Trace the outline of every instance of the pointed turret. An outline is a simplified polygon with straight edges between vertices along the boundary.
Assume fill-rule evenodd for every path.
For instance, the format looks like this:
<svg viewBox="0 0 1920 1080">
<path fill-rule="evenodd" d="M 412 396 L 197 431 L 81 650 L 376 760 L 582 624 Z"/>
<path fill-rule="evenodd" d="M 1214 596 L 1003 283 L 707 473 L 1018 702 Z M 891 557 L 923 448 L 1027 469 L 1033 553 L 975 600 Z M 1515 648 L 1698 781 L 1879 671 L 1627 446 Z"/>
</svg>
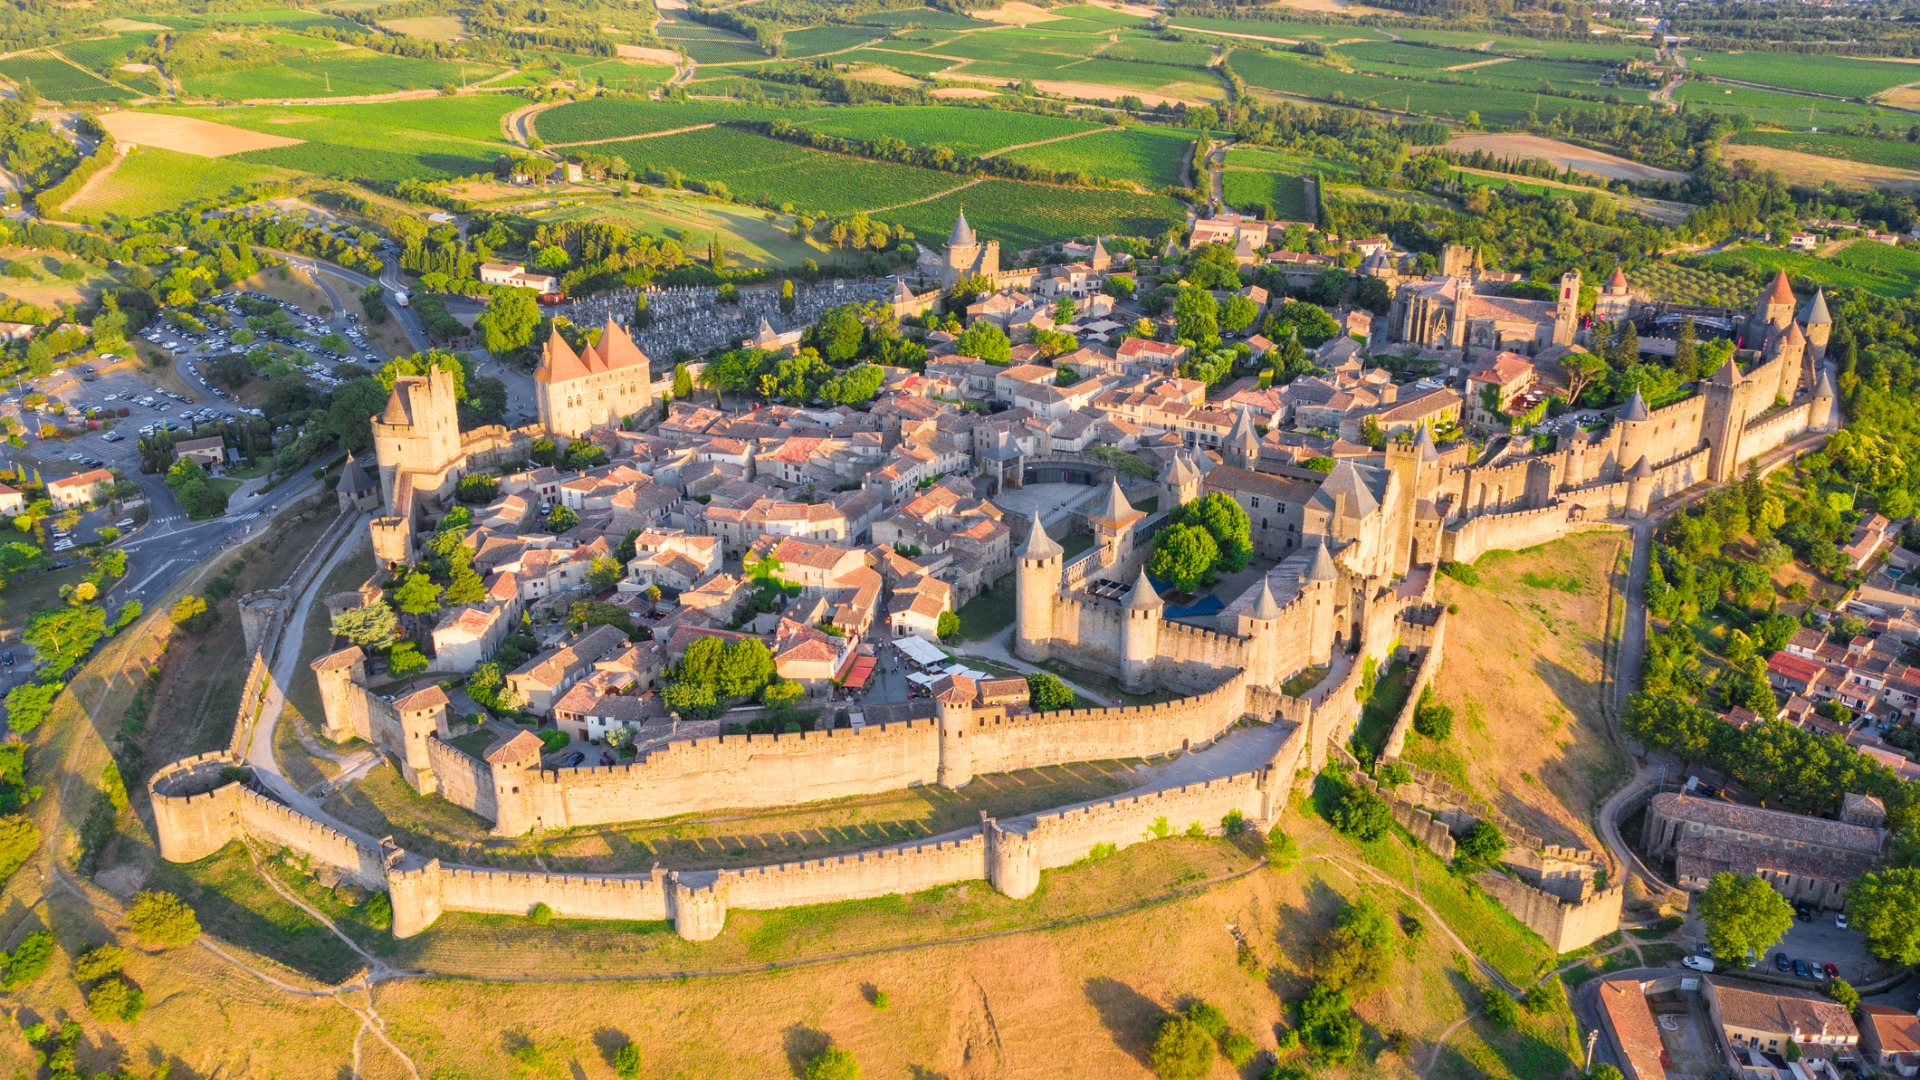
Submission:
<svg viewBox="0 0 1920 1080">
<path fill-rule="evenodd" d="M 1090 259 L 1090 263 L 1097 271 L 1111 265 L 1111 256 L 1104 247 L 1101 237 L 1097 236 Z"/>
<path fill-rule="evenodd" d="M 1095 523 L 1108 525 L 1117 529 L 1145 515 L 1133 507 L 1120 488 L 1116 475 L 1110 482 L 1100 505 L 1089 513 L 1089 520 Z"/>
<path fill-rule="evenodd" d="M 1723 365 L 1711 378 L 1710 382 L 1722 386 L 1732 386 L 1738 384 L 1743 377 L 1734 359 L 1730 356 Z"/>
<path fill-rule="evenodd" d="M 375 490 L 374 486 L 365 471 L 358 463 L 354 455 L 350 452 L 346 459 L 337 488 L 337 492 L 357 498 Z"/>
<path fill-rule="evenodd" d="M 1338 579 L 1338 572 L 1324 541 L 1316 545 L 1315 552 L 1306 576 L 1308 581 L 1333 581 Z"/>
<path fill-rule="evenodd" d="M 1617 266 L 1608 283 L 1607 287 L 1610 292 L 1617 292 L 1626 291 L 1629 286 L 1623 268 Z"/>
<path fill-rule="evenodd" d="M 1791 305 L 1794 301 L 1794 295 L 1788 278 L 1783 269 L 1778 271 L 1766 294 L 1766 302 L 1770 304 L 1786 304 Z"/>
<path fill-rule="evenodd" d="M 1261 590 L 1253 605 L 1252 616 L 1256 620 L 1271 621 L 1280 617 L 1280 608 L 1272 592 L 1270 579 L 1263 573 L 1261 581 Z"/>
<path fill-rule="evenodd" d="M 960 210 L 947 243 L 949 247 L 970 246 L 976 244 L 976 238 L 964 214 L 964 210 Z"/>
<path fill-rule="evenodd" d="M 1639 458 L 1628 474 L 1628 479 L 1645 479 L 1653 475 L 1653 470 L 1647 457 L 1643 454 Z"/>
<path fill-rule="evenodd" d="M 1823 366 L 1813 396 L 1817 400 L 1832 400 L 1837 397 L 1830 370 Z"/>
<path fill-rule="evenodd" d="M 556 383 L 586 375 L 589 371 L 580 357 L 572 348 L 556 327 L 543 347 L 541 357 L 533 376 L 536 382 Z"/>
<path fill-rule="evenodd" d="M 1429 425 L 1422 423 L 1415 441 L 1415 452 L 1416 460 L 1424 462 L 1438 460 L 1440 456 Z"/>
<path fill-rule="evenodd" d="M 1136 583 L 1129 595 L 1126 606 L 1130 610 L 1160 609 L 1164 606 L 1161 598 L 1150 582 L 1143 567 L 1140 572 Z"/>
<path fill-rule="evenodd" d="M 1249 407 L 1242 405 L 1222 449 L 1228 463 L 1250 471 L 1256 470 L 1260 455 L 1260 440 Z"/>
<path fill-rule="evenodd" d="M 1649 419 L 1649 412 L 1643 396 L 1640 390 L 1636 388 L 1628 403 L 1623 407 L 1618 415 L 1620 420 L 1637 422 Z"/>
<path fill-rule="evenodd" d="M 1805 307 L 1800 320 L 1810 327 L 1831 325 L 1832 318 L 1829 312 L 1823 289 L 1817 289 L 1814 295 Z"/>
<path fill-rule="evenodd" d="M 1065 552 L 1048 534 L 1038 516 L 1035 512 L 1030 519 L 1030 532 L 1017 556 L 1024 560 L 1044 560 L 1062 556 Z"/>
</svg>

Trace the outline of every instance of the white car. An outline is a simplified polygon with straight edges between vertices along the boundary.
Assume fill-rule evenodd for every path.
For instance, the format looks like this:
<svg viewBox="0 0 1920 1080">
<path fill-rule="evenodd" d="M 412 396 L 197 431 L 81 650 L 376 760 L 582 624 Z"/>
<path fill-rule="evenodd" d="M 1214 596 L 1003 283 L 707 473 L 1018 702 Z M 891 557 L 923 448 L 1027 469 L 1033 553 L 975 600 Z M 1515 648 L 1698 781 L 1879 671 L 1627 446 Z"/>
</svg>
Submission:
<svg viewBox="0 0 1920 1080">
<path fill-rule="evenodd" d="M 116 528 L 124 529 L 133 527 L 135 524 L 135 520 L 131 518 L 125 518 L 115 523 Z"/>
<path fill-rule="evenodd" d="M 1707 956 L 1689 955 L 1682 958 L 1681 962 L 1684 967 L 1695 971 L 1711 973 L 1715 970 L 1715 961 Z"/>
</svg>

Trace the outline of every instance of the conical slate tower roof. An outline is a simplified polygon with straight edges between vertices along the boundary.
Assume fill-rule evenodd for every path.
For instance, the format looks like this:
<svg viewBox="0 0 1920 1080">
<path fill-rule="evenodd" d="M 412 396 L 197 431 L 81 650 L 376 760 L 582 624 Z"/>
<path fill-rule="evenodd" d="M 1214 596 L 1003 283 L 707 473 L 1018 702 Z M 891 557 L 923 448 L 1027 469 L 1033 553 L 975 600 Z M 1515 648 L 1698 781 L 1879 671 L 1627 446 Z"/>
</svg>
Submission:
<svg viewBox="0 0 1920 1080">
<path fill-rule="evenodd" d="M 972 245 L 976 243 L 976 238 L 962 210 L 958 215 L 948 241 L 948 246 L 961 246 Z"/>
<path fill-rule="evenodd" d="M 1831 325 L 1832 321 L 1825 298 L 1823 289 L 1818 289 L 1815 293 L 1802 312 L 1801 321 L 1809 326 L 1826 325 Z"/>
<path fill-rule="evenodd" d="M 337 490 L 352 497 L 357 497 L 374 490 L 371 480 L 350 451 L 346 461 L 340 479 Z"/>
<path fill-rule="evenodd" d="M 1280 613 L 1279 606 L 1272 592 L 1270 579 L 1263 574 L 1261 581 L 1261 591 L 1255 602 L 1252 613 L 1253 618 L 1264 621 L 1270 621 L 1279 617 Z"/>
<path fill-rule="evenodd" d="M 1769 287 L 1766 300 L 1770 304 L 1791 304 L 1794 300 L 1794 295 L 1788 278 L 1784 270 L 1780 270 Z"/>
<path fill-rule="evenodd" d="M 1416 459 L 1420 461 L 1429 461 L 1438 460 L 1439 454 L 1430 427 L 1423 423 L 1419 429 L 1415 445 Z"/>
<path fill-rule="evenodd" d="M 1820 378 L 1815 388 L 1814 397 L 1818 399 L 1832 399 L 1837 396 L 1830 372 L 1824 365 L 1821 369 Z"/>
<path fill-rule="evenodd" d="M 1057 557 L 1063 555 L 1064 551 L 1047 533 L 1036 512 L 1030 519 L 1030 532 L 1017 556 L 1023 559 L 1044 559 Z"/>
<path fill-rule="evenodd" d="M 1646 421 L 1649 417 L 1649 412 L 1640 389 L 1636 388 L 1628 403 L 1622 408 L 1619 414 L 1619 419 L 1626 421 Z"/>
<path fill-rule="evenodd" d="M 1120 487 L 1116 476 L 1110 483 L 1099 507 L 1089 513 L 1089 518 L 1094 522 L 1113 523 L 1124 522 L 1140 516 L 1125 496 Z"/>
<path fill-rule="evenodd" d="M 1144 569 L 1140 571 L 1137 581 L 1130 594 L 1126 606 L 1132 610 L 1157 609 L 1163 606 L 1162 600 L 1151 584 Z"/>
<path fill-rule="evenodd" d="M 1741 373 L 1734 359 L 1730 356 L 1720 370 L 1710 379 L 1714 384 L 1725 386 L 1731 386 L 1740 382 L 1742 377 Z"/>
<path fill-rule="evenodd" d="M 1327 548 L 1323 542 L 1316 545 L 1315 553 L 1307 574 L 1307 579 L 1313 581 L 1331 581 L 1337 579 L 1338 573 Z"/>
</svg>

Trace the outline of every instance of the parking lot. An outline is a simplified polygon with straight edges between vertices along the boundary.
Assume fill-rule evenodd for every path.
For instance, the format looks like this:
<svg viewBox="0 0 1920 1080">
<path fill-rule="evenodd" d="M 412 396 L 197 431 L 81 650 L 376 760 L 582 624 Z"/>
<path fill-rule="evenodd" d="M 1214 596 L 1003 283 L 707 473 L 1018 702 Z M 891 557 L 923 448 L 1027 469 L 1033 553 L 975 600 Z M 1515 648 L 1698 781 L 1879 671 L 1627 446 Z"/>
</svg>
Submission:
<svg viewBox="0 0 1920 1080">
<path fill-rule="evenodd" d="M 1823 985 L 1826 979 L 1797 976 L 1792 969 L 1792 961 L 1798 959 L 1812 965 L 1834 964 L 1842 980 L 1857 984 L 1870 982 L 1891 972 L 1868 952 L 1863 938 L 1851 930 L 1842 929 L 1836 925 L 1835 912 L 1813 910 L 1807 922 L 1796 921 L 1781 942 L 1768 952 L 1758 970 L 1766 975 L 1789 979 L 1813 988 Z M 1704 925 L 1696 918 L 1692 918 L 1685 930 L 1697 952 L 1705 952 Z M 1784 954 L 1789 968 L 1784 973 L 1779 969 L 1777 958 Z"/>
</svg>

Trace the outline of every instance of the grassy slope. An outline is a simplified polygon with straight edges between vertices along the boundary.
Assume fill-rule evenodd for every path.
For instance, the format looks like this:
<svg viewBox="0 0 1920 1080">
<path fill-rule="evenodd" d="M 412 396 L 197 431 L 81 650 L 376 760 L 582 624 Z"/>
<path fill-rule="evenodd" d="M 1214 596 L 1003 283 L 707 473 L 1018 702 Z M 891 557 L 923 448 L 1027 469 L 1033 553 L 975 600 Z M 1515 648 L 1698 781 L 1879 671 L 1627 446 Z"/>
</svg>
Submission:
<svg viewBox="0 0 1920 1080">
<path fill-rule="evenodd" d="M 1461 606 L 1448 629 L 1445 657 L 1435 683 L 1435 693 L 1457 712 L 1452 743 L 1440 746 L 1416 734 L 1409 739 L 1407 757 L 1498 803 L 1517 820 L 1533 820 L 1545 839 L 1572 838 L 1595 845 L 1589 816 L 1618 779 L 1620 766 L 1601 713 L 1602 627 L 1607 608 L 1608 578 L 1621 538 L 1613 533 L 1588 533 L 1520 553 L 1490 553 L 1479 561 L 1480 584 L 1471 588 L 1449 578 L 1441 583 L 1442 599 Z"/>
</svg>

